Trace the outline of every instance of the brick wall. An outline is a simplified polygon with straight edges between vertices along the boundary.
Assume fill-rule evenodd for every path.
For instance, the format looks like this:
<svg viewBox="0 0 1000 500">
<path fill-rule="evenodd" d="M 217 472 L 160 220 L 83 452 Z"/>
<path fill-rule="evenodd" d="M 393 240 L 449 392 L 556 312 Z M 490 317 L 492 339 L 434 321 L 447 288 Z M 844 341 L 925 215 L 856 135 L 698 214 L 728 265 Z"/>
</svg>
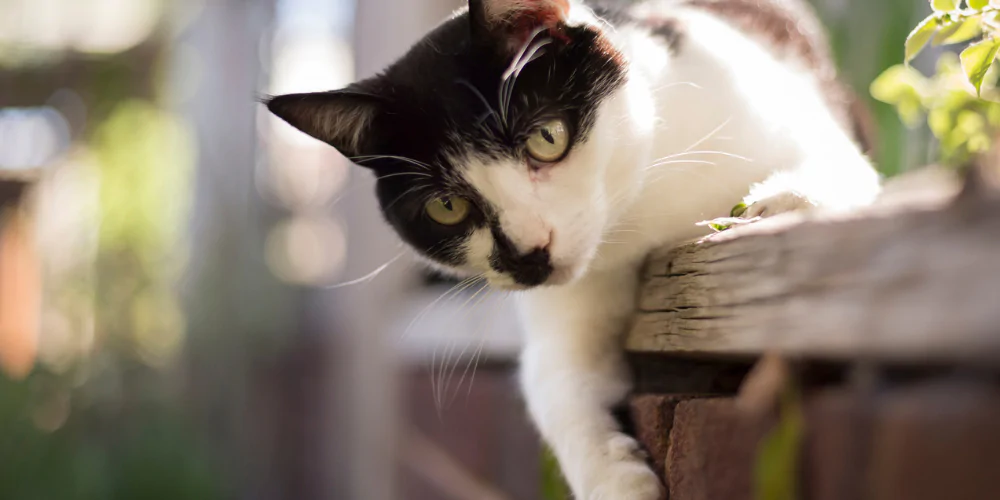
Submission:
<svg viewBox="0 0 1000 500">
<path fill-rule="evenodd" d="M 874 389 L 840 385 L 812 388 L 805 392 L 802 405 L 805 428 L 797 462 L 798 498 L 822 500 L 983 500 L 1000 498 L 996 482 L 1000 475 L 1000 392 L 984 377 L 957 379 L 950 376 Z M 733 397 L 702 397 L 680 394 L 645 394 L 634 397 L 630 404 L 637 436 L 650 452 L 650 458 L 668 486 L 670 500 L 738 500 L 754 498 L 754 467 L 761 439 L 775 424 L 777 417 L 743 410 Z"/>
</svg>

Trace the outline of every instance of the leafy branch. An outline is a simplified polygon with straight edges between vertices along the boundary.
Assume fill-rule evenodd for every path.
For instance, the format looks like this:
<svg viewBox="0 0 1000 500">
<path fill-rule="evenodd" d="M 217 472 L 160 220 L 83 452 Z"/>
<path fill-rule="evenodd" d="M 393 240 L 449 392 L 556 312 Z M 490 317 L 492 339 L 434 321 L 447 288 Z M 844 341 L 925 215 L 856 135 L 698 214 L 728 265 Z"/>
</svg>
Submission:
<svg viewBox="0 0 1000 500">
<path fill-rule="evenodd" d="M 895 106 L 903 122 L 912 127 L 919 125 L 925 115 L 931 131 L 941 144 L 941 162 L 953 165 L 965 164 L 976 155 L 986 151 L 992 146 L 992 139 L 1000 129 L 1000 97 L 995 87 L 997 77 L 993 69 L 1000 50 L 1000 0 L 929 0 L 933 11 L 912 30 L 905 43 L 904 64 L 891 67 L 872 83 L 871 92 L 874 98 Z M 947 52 L 939 59 L 935 74 L 928 78 L 908 65 L 928 46 L 942 46 L 969 43 L 957 56 Z"/>
</svg>

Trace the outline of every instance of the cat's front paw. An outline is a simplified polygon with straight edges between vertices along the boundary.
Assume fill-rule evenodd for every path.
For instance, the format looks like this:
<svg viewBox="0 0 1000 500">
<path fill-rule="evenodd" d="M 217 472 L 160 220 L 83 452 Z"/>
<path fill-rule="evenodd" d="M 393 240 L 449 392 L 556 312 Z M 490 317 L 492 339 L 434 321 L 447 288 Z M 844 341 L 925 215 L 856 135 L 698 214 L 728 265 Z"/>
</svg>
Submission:
<svg viewBox="0 0 1000 500">
<path fill-rule="evenodd" d="M 595 471 L 588 481 L 587 490 L 581 500 L 659 500 L 665 496 L 659 478 L 648 466 L 638 445 L 633 439 L 624 435 L 616 435 L 608 441 L 608 461 Z"/>
<path fill-rule="evenodd" d="M 743 206 L 742 213 L 735 213 L 732 215 L 746 219 L 754 219 L 760 217 L 768 217 L 783 213 L 807 209 L 814 208 L 815 204 L 807 198 L 797 193 L 786 191 L 751 202 Z"/>
</svg>

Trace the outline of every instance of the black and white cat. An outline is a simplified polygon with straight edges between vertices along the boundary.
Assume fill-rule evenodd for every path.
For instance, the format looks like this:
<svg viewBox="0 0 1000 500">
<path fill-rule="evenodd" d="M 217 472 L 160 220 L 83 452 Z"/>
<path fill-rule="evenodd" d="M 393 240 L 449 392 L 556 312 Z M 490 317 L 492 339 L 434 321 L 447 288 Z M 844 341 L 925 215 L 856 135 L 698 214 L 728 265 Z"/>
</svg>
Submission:
<svg viewBox="0 0 1000 500">
<path fill-rule="evenodd" d="M 439 26 L 381 74 L 338 91 L 279 96 L 266 103 L 273 113 L 376 173 L 381 210 L 400 236 L 432 265 L 462 276 L 482 275 L 495 287 L 524 290 L 520 303 L 527 334 L 520 375 L 530 414 L 557 457 L 578 499 L 657 499 L 662 487 L 638 453 L 635 441 L 620 432 L 609 409 L 623 400 L 630 386 L 619 340 L 634 307 L 638 270 L 650 249 L 704 235 L 699 221 L 727 215 L 734 204 L 746 200 L 748 217 L 814 206 L 844 210 L 873 201 L 880 181 L 853 136 L 846 101 L 836 86 L 824 39 L 803 0 L 657 0 L 584 3 L 578 0 L 470 0 L 470 5 Z"/>
</svg>

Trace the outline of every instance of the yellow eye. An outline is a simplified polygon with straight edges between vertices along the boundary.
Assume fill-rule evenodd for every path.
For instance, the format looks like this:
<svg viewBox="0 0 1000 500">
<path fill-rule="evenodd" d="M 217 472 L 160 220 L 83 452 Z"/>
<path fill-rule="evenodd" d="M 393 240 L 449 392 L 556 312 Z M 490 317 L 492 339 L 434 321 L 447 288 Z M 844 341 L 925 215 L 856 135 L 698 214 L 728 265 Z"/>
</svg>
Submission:
<svg viewBox="0 0 1000 500">
<path fill-rule="evenodd" d="M 444 225 L 456 225 L 464 221 L 467 217 L 470 211 L 470 205 L 465 199 L 458 197 L 441 197 L 428 202 L 425 207 L 426 213 L 435 221 Z"/>
<path fill-rule="evenodd" d="M 554 162 L 560 160 L 566 152 L 569 146 L 570 136 L 568 128 L 566 124 L 563 120 L 555 119 L 544 124 L 532 132 L 526 143 L 527 150 L 531 157 L 538 161 L 545 162 Z"/>
</svg>

